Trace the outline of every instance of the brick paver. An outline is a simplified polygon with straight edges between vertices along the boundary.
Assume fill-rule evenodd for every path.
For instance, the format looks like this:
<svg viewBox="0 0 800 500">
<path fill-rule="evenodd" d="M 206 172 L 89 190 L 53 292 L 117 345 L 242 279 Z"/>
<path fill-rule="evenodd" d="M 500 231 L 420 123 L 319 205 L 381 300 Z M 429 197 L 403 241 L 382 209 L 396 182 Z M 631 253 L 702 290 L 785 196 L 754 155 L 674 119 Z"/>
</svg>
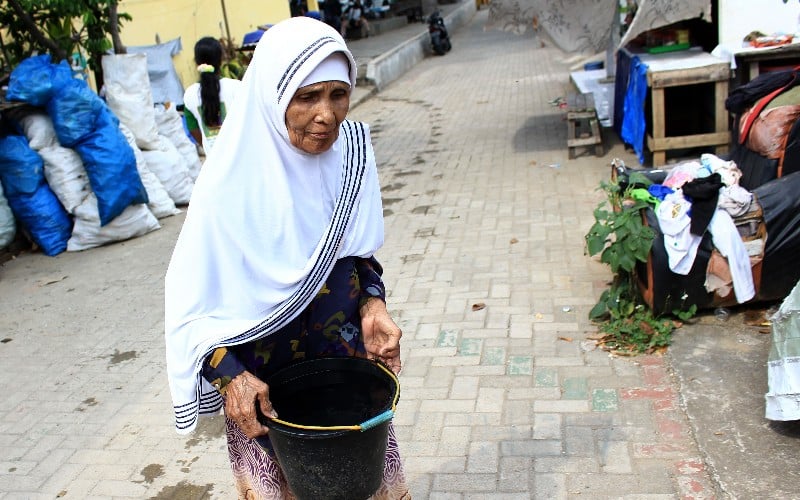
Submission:
<svg viewBox="0 0 800 500">
<path fill-rule="evenodd" d="M 355 108 L 350 116 L 370 123 L 383 187 L 387 242 L 378 255 L 385 268 L 390 308 L 404 331 L 402 392 L 395 424 L 414 498 L 441 499 L 614 498 L 710 498 L 714 492 L 663 360 L 657 357 L 615 358 L 583 341 L 593 328 L 586 316 L 609 276 L 607 268 L 584 254 L 583 241 L 612 155 L 631 157 L 617 145 L 603 159 L 589 156 L 567 161 L 564 113 L 549 102 L 568 91 L 568 65 L 561 53 L 530 37 L 481 30 L 488 13 L 481 11 L 468 26 L 452 34 L 454 49 L 445 56 L 426 59 L 397 81 Z M 127 242 L 53 258 L 26 254 L 0 268 L 0 374 L 7 382 L 0 404 L 0 498 L 234 498 L 220 418 L 207 419 L 193 436 L 175 434 L 164 368 L 163 325 L 163 277 L 183 215 L 161 220 L 163 229 Z"/>
<path fill-rule="evenodd" d="M 714 494 L 661 358 L 615 359 L 581 341 L 593 327 L 586 317 L 608 276 L 608 270 L 583 253 L 583 236 L 593 221 L 591 212 L 601 198 L 595 187 L 608 176 L 610 155 L 628 155 L 617 145 L 606 158 L 586 157 L 567 161 L 564 114 L 549 103 L 569 90 L 568 66 L 561 53 L 530 37 L 481 31 L 482 12 L 472 24 L 454 35 L 454 50 L 443 57 L 426 59 L 402 78 L 358 107 L 352 115 L 372 123 L 386 204 L 387 243 L 378 256 L 385 265 L 390 307 L 405 330 L 404 371 L 423 385 L 401 395 L 398 430 L 413 490 L 423 498 L 557 498 L 561 497 L 704 498 Z M 426 458 L 444 445 L 454 461 L 439 463 Z M 438 435 L 439 448 L 426 441 Z M 441 422 L 439 430 L 421 429 Z M 421 458 L 424 467 L 412 466 Z"/>
</svg>

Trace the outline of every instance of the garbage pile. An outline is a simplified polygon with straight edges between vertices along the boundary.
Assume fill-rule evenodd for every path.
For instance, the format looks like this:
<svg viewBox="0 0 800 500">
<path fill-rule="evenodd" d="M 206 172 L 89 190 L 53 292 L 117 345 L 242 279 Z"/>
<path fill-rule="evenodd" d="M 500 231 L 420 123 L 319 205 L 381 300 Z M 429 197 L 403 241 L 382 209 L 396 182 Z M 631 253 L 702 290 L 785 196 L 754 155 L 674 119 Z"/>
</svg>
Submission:
<svg viewBox="0 0 800 500">
<path fill-rule="evenodd" d="M 103 56 L 104 101 L 83 80 L 73 78 L 71 69 L 65 61 L 54 65 L 48 55 L 31 57 L 22 62 L 12 73 L 6 96 L 9 102 L 25 103 L 4 113 L 15 131 L 0 138 L 0 250 L 7 248 L 20 229 L 49 257 L 65 251 L 78 251 L 139 236 L 160 228 L 159 219 L 179 213 L 179 206 L 187 205 L 201 164 L 195 145 L 185 133 L 181 116 L 173 106 L 153 107 L 145 54 Z"/>
</svg>

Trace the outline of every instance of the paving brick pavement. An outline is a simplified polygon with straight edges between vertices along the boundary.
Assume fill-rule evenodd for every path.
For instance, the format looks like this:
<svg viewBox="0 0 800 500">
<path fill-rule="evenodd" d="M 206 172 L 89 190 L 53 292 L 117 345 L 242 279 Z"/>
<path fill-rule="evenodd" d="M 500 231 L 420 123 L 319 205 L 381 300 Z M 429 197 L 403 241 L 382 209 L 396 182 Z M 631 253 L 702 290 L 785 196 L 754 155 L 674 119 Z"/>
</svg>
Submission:
<svg viewBox="0 0 800 500">
<path fill-rule="evenodd" d="M 583 235 L 593 222 L 592 211 L 601 198 L 595 187 L 608 175 L 611 156 L 632 157 L 615 143 L 604 158 L 584 156 L 568 161 L 563 113 L 549 101 L 568 92 L 568 69 L 561 53 L 529 37 L 483 31 L 485 10 L 452 36 L 454 49 L 446 56 L 426 59 L 394 83 L 354 108 L 350 117 L 370 122 L 383 190 L 387 239 L 378 256 L 385 266 L 389 305 L 404 331 L 402 389 L 395 425 L 414 498 L 447 499 L 597 498 L 710 498 L 716 495 L 681 407 L 672 377 L 662 357 L 620 359 L 594 349 L 583 339 L 593 329 L 586 316 L 609 277 L 606 267 L 583 254 Z M 206 420 L 192 436 L 175 434 L 164 367 L 163 330 L 163 277 L 183 216 L 161 219 L 162 229 L 127 242 L 53 258 L 26 253 L 0 269 L 0 375 L 8 382 L 0 406 L 0 498 L 234 498 L 220 417 Z"/>
<path fill-rule="evenodd" d="M 614 154 L 633 161 L 618 144 L 603 159 L 590 156 L 568 161 L 563 112 L 549 103 L 569 91 L 568 67 L 563 55 L 529 37 L 481 30 L 486 14 L 478 12 L 472 24 L 453 35 L 454 50 L 443 57 L 425 59 L 403 77 L 357 107 L 352 116 L 370 122 L 381 171 L 388 239 L 379 256 L 385 265 L 390 307 L 405 330 L 403 388 L 396 425 L 414 493 L 422 498 L 620 498 L 710 498 L 715 494 L 677 398 L 676 389 L 662 358 L 618 359 L 596 350 L 583 340 L 593 328 L 586 316 L 608 279 L 608 270 L 583 253 L 583 236 L 593 222 L 592 211 L 600 199 L 596 187 L 609 173 L 609 160 Z"/>
</svg>

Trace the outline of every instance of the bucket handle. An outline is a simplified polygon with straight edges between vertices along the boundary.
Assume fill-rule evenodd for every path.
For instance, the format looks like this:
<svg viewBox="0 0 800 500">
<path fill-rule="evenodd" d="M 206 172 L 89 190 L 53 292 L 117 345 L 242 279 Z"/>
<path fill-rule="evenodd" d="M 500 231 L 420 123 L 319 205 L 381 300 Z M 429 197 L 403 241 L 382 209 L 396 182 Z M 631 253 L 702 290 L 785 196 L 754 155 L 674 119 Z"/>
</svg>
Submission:
<svg viewBox="0 0 800 500">
<path fill-rule="evenodd" d="M 346 430 L 359 431 L 363 432 L 379 425 L 393 418 L 394 414 L 394 409 L 389 409 L 384 412 L 358 425 L 342 426 L 320 426 L 296 424 L 282 420 L 278 418 L 269 417 L 265 417 L 265 422 L 269 427 L 269 422 L 275 422 L 292 428 L 305 430 L 328 431 L 337 431 Z"/>
<path fill-rule="evenodd" d="M 279 418 L 269 417 L 265 416 L 265 424 L 269 426 L 270 421 L 278 423 L 293 428 L 307 430 L 328 431 L 351 430 L 357 430 L 363 432 L 392 419 L 394 415 L 397 402 L 399 398 L 399 390 L 397 390 L 392 401 L 391 407 L 382 413 L 358 425 L 346 426 L 318 426 L 297 424 L 285 421 Z M 399 381 L 396 375 L 382 363 L 376 361 L 377 366 L 393 379 L 396 385 L 399 386 Z M 259 414 L 261 413 L 258 409 L 258 405 L 256 405 L 256 409 Z"/>
<path fill-rule="evenodd" d="M 394 409 L 389 409 L 384 412 L 360 424 L 360 430 L 363 432 L 392 419 L 394 415 Z"/>
</svg>

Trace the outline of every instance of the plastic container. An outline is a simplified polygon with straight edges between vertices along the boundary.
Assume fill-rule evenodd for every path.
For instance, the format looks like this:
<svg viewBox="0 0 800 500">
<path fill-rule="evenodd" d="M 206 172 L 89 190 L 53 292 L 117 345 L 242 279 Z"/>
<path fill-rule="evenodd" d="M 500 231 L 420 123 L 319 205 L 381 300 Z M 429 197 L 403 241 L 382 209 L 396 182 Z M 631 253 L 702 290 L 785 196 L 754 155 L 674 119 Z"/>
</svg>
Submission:
<svg viewBox="0 0 800 500">
<path fill-rule="evenodd" d="M 724 307 L 717 307 L 714 311 L 715 318 L 719 321 L 726 322 L 729 318 L 731 313 L 730 310 Z"/>
<path fill-rule="evenodd" d="M 381 485 L 388 438 L 388 429 L 399 395 L 399 383 L 394 374 L 382 364 L 362 358 L 347 357 L 343 358 L 324 358 L 300 362 L 279 371 L 266 381 L 270 389 L 270 399 L 279 419 L 260 418 L 270 428 L 269 437 L 290 489 L 299 500 L 360 500 L 369 498 Z"/>
<path fill-rule="evenodd" d="M 584 64 L 584 70 L 587 71 L 603 69 L 604 65 L 604 61 L 594 61 L 596 62 L 591 62 Z"/>
<path fill-rule="evenodd" d="M 687 41 L 686 43 L 676 43 L 665 45 L 650 47 L 646 49 L 648 53 L 653 54 L 665 53 L 670 52 L 686 50 L 690 49 L 690 45 Z"/>
</svg>

